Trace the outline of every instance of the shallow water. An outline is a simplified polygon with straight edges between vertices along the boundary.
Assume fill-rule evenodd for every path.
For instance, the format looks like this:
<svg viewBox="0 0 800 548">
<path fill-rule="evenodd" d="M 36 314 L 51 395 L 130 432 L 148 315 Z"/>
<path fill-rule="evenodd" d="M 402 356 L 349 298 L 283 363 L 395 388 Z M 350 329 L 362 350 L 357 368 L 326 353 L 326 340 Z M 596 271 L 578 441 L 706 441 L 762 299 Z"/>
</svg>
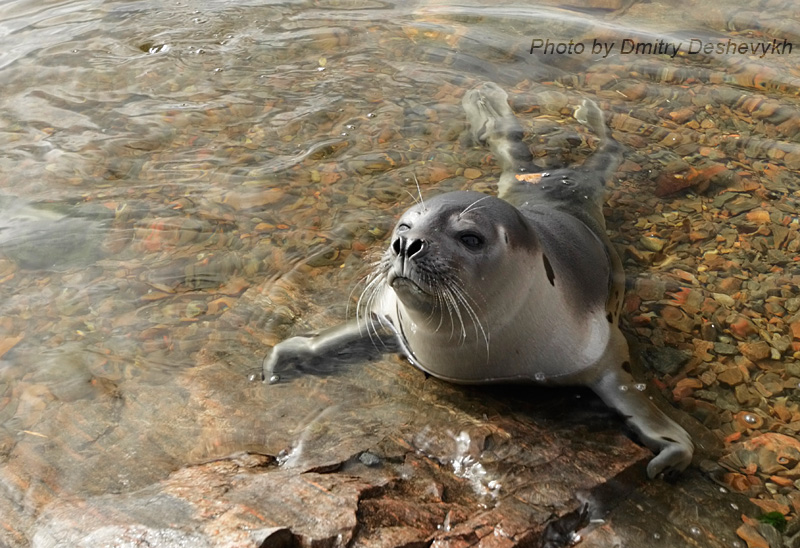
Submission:
<svg viewBox="0 0 800 548">
<path fill-rule="evenodd" d="M 639 300 L 657 302 L 681 283 L 706 296 L 728 294 L 724 281 L 735 274 L 744 288 L 713 311 L 713 332 L 675 317 L 660 329 L 642 319 L 661 308 L 631 306 L 629 331 L 652 343 L 692 350 L 695 339 L 736 344 L 736 313 L 756 325 L 748 335 L 770 343 L 776 363 L 795 364 L 789 302 L 798 285 L 797 246 L 800 152 L 798 11 L 795 2 L 640 3 L 580 9 L 555 2 L 533 7 L 524 2 L 445 2 L 53 1 L 11 0 L 0 5 L 0 191 L 0 472 L 10 520 L 31 520 L 52 497 L 125 492 L 148 485 L 187 464 L 244 450 L 276 454 L 287 449 L 287 463 L 323 463 L 346 439 L 384 435 L 416 411 L 411 401 L 396 395 L 407 381 L 388 374 L 400 361 L 379 361 L 335 375 L 292 378 L 310 394 L 303 405 L 281 398 L 287 388 L 250 382 L 269 346 L 288 335 L 337 323 L 352 311 L 365 265 L 382 247 L 394 220 L 417 196 L 457 189 L 491 190 L 500 169 L 466 137 L 460 101 L 464 91 L 488 79 L 508 90 L 542 168 L 582 160 L 594 141 L 569 116 L 582 97 L 594 97 L 610 115 L 608 122 L 629 152 L 611 187 L 610 229 L 621 247 Z M 731 413 L 761 409 L 778 432 L 771 398 L 797 395 L 796 369 L 776 368 L 768 403 L 741 401 Z M 424 430 L 418 447 L 459 463 L 458 443 Z M 700 44 L 727 44 L 728 39 L 755 49 L 692 53 Z M 722 437 L 738 430 L 723 419 L 708 427 Z M 736 264 L 706 264 L 703 260 L 727 254 Z M 756 321 L 765 306 L 780 322 Z M 733 393 L 733 386 L 710 382 L 705 387 Z M 666 44 L 679 42 L 684 50 L 675 56 Z M 653 49 L 625 52 L 639 42 Z"/>
</svg>

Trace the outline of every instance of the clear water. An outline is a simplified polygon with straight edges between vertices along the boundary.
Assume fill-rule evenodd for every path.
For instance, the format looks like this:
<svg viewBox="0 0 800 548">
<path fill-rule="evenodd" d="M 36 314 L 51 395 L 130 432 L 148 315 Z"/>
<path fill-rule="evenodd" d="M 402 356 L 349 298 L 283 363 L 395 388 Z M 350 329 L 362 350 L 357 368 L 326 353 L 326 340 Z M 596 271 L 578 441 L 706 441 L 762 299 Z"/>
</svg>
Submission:
<svg viewBox="0 0 800 548">
<path fill-rule="evenodd" d="M 418 180 L 423 195 L 454 189 L 490 190 L 499 171 L 484 152 L 467 141 L 460 100 L 464 90 L 490 79 L 508 90 L 526 128 L 545 137 L 530 140 L 543 167 L 579 160 L 590 149 L 567 113 L 585 96 L 595 97 L 612 116 L 609 122 L 632 153 L 612 187 L 611 228 L 621 245 L 635 244 L 647 229 L 647 216 L 700 214 L 697 195 L 655 196 L 659 174 L 690 166 L 700 172 L 720 166 L 741 178 L 734 190 L 757 202 L 770 199 L 790 219 L 782 226 L 797 229 L 798 105 L 800 40 L 794 2 L 740 2 L 630 3 L 623 9 L 583 9 L 547 2 L 532 7 L 529 2 L 251 1 L 9 0 L 0 5 L 0 476 L 6 499 L 15 501 L 14 519 L 28 519 L 55 496 L 117 493 L 147 485 L 184 465 L 246 449 L 273 454 L 294 447 L 288 458 L 321 463 L 344 439 L 381 436 L 416 412 L 413 399 L 401 396 L 406 379 L 393 373 L 400 361 L 378 361 L 333 377 L 302 377 L 291 382 L 304 388 L 308 402 L 286 401 L 287 387 L 250 382 L 269 346 L 288 335 L 342 321 L 358 294 L 357 282 L 399 213 L 413 201 Z M 651 52 L 619 54 L 625 40 L 652 44 L 728 40 L 742 42 L 794 41 L 794 52 L 657 55 Z M 700 267 L 684 256 L 672 263 L 650 264 L 646 248 L 628 264 L 645 280 L 659 280 L 673 268 Z M 590 53 L 594 43 L 618 48 L 609 55 Z M 694 244 L 706 252 L 719 245 L 712 237 Z M 553 54 L 534 47 L 537 39 L 554 43 Z M 584 43 L 583 53 L 568 53 L 569 41 Z M 717 192 L 731 181 L 710 179 Z M 708 282 L 721 284 L 723 272 Z"/>
</svg>

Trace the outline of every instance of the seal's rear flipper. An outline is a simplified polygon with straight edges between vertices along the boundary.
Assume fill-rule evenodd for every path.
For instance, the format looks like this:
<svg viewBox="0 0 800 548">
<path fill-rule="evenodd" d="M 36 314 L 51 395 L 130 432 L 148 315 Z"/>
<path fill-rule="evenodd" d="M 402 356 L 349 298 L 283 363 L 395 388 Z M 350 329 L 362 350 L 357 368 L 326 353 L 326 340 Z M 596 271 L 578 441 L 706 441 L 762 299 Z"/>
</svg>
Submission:
<svg viewBox="0 0 800 548">
<path fill-rule="evenodd" d="M 469 122 L 472 136 L 481 144 L 490 148 L 504 172 L 518 173 L 531 170 L 533 157 L 527 145 L 522 141 L 523 131 L 507 102 L 508 96 L 506 92 L 494 83 L 487 82 L 465 93 L 462 104 Z"/>
<path fill-rule="evenodd" d="M 587 159 L 582 166 L 575 168 L 583 171 L 600 173 L 599 179 L 604 182 L 608 181 L 615 172 L 622 160 L 622 146 L 611 136 L 602 111 L 595 102 L 587 98 L 583 100 L 581 105 L 576 109 L 574 116 L 576 120 L 596 133 L 600 139 L 599 147 Z"/>
<path fill-rule="evenodd" d="M 622 370 L 621 363 L 607 363 L 601 375 L 591 386 L 606 404 L 615 409 L 625 418 L 626 422 L 637 434 L 642 443 L 657 454 L 647 465 L 648 477 L 653 478 L 661 474 L 669 476 L 685 469 L 691 462 L 694 450 L 694 446 L 688 433 L 659 409 L 655 405 L 644 392 L 640 391 L 630 375 Z M 627 344 L 625 344 L 624 356 L 615 356 L 615 359 L 627 359 Z"/>
</svg>

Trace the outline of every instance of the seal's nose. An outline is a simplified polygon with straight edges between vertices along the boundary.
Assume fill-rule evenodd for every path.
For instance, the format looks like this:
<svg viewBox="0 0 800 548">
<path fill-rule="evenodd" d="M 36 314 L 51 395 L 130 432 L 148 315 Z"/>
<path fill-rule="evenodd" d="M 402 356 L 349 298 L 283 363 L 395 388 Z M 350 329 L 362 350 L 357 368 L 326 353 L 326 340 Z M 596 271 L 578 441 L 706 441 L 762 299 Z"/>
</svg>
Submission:
<svg viewBox="0 0 800 548">
<path fill-rule="evenodd" d="M 414 257 L 418 257 L 424 254 L 427 250 L 427 245 L 424 239 L 408 238 L 399 235 L 392 243 L 392 250 L 396 256 L 401 256 L 407 259 Z"/>
</svg>

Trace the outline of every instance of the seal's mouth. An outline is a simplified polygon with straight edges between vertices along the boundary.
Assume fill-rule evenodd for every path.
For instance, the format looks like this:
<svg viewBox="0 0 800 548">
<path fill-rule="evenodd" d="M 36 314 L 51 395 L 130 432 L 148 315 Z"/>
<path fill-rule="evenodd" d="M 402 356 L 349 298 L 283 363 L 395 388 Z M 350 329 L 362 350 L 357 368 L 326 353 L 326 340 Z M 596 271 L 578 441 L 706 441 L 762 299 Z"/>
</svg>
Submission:
<svg viewBox="0 0 800 548">
<path fill-rule="evenodd" d="M 431 295 L 426 291 L 417 283 L 409 277 L 403 276 L 392 272 L 388 274 L 387 281 L 389 285 L 398 295 L 405 296 L 409 296 L 419 298 L 425 298 Z"/>
</svg>

